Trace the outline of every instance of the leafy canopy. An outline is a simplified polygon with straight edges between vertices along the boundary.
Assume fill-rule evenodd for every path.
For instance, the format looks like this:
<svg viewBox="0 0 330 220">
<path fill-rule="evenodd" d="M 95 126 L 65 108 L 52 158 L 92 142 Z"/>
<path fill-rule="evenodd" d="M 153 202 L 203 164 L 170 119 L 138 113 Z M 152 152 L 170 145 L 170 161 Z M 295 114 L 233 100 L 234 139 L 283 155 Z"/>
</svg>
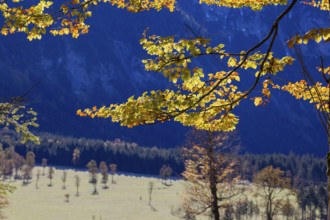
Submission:
<svg viewBox="0 0 330 220">
<path fill-rule="evenodd" d="M 256 1 L 242 0 L 240 1 L 199 1 L 203 3 L 236 8 L 243 7 L 249 7 L 254 10 L 258 10 L 268 5 L 287 4 L 286 9 L 277 17 L 267 35 L 258 43 L 249 49 L 234 53 L 226 50 L 224 43 L 215 44 L 209 39 L 198 37 L 186 39 L 178 39 L 172 36 L 162 37 L 153 35 L 149 36 L 145 33 L 140 41 L 142 46 L 151 57 L 142 61 L 147 71 L 159 72 L 173 84 L 175 89 L 158 90 L 143 93 L 140 97 L 130 97 L 126 103 L 100 107 L 95 106 L 91 109 L 78 110 L 77 115 L 84 116 L 106 118 L 111 117 L 113 122 L 120 122 L 121 125 L 129 127 L 166 121 L 172 119 L 181 123 L 186 126 L 192 126 L 198 129 L 213 131 L 221 130 L 226 131 L 234 130 L 238 122 L 238 117 L 232 111 L 239 105 L 241 101 L 249 97 L 256 106 L 264 105 L 270 100 L 272 88 L 288 92 L 298 99 L 304 99 L 315 105 L 317 109 L 323 112 L 329 112 L 329 88 L 327 81 L 330 67 L 319 67 L 318 71 L 326 78 L 326 86 L 320 82 L 310 83 L 306 78 L 297 82 L 281 83 L 274 80 L 277 74 L 293 63 L 296 59 L 291 56 L 278 57 L 272 51 L 274 43 L 278 35 L 278 30 L 282 20 L 299 1 L 293 0 L 290 4 L 286 1 Z M 330 39 L 330 28 L 314 28 L 305 34 L 295 36 L 286 43 L 289 48 L 296 47 L 300 44 L 306 44 L 313 40 L 317 43 L 327 43 Z M 205 72 L 202 66 L 197 65 L 195 61 L 202 57 L 216 57 L 228 65 L 214 73 Z M 242 89 L 239 82 L 243 74 L 253 74 L 255 78 L 249 89 Z M 314 2 L 304 2 L 303 7 L 313 6 L 318 7 L 322 10 L 329 10 L 329 2 L 324 1 Z M 261 85 L 259 96 L 254 92 L 259 85 Z M 265 47 L 267 48 L 264 52 L 260 51 Z"/>
<path fill-rule="evenodd" d="M 129 127 L 166 121 L 172 119 L 181 123 L 186 126 L 193 126 L 199 129 L 231 131 L 235 128 L 238 122 L 238 117 L 232 112 L 244 99 L 252 100 L 256 106 L 264 105 L 270 100 L 272 88 L 288 92 L 298 99 L 304 99 L 315 105 L 321 112 L 329 112 L 329 101 L 327 79 L 325 84 L 321 82 L 313 83 L 305 79 L 287 84 L 279 83 L 274 80 L 277 73 L 283 71 L 287 65 L 291 65 L 295 60 L 292 56 L 280 57 L 272 52 L 282 19 L 295 7 L 316 7 L 320 10 L 330 11 L 329 1 L 267 0 L 254 1 L 250 0 L 200 0 L 199 4 L 215 5 L 221 7 L 238 8 L 247 7 L 253 10 L 260 10 L 267 6 L 285 5 L 285 9 L 278 15 L 266 36 L 258 43 L 250 48 L 246 48 L 238 52 L 227 51 L 224 44 L 200 37 L 181 39 L 172 36 L 164 37 L 144 34 L 140 42 L 142 46 L 151 57 L 142 61 L 147 71 L 159 72 L 173 84 L 175 89 L 159 90 L 146 92 L 138 97 L 131 96 L 125 103 L 91 108 L 77 111 L 77 115 L 104 118 L 111 117 L 113 121 Z M 20 32 L 26 33 L 29 40 L 40 39 L 44 34 L 49 33 L 53 35 L 70 35 L 75 38 L 82 34 L 88 33 L 89 26 L 86 22 L 92 15 L 93 8 L 103 4 L 108 4 L 134 13 L 143 11 L 167 9 L 172 12 L 175 10 L 176 0 L 82 0 L 65 1 L 61 4 L 52 1 L 38 0 L 31 2 L 24 2 L 20 0 L 13 0 L 0 2 L 0 10 L 4 19 L 1 32 L 4 35 Z M 329 43 L 330 35 L 330 27 L 316 27 L 306 33 L 302 33 L 289 39 L 286 46 L 290 48 L 314 42 L 321 44 Z M 228 66 L 211 73 L 205 71 L 203 67 L 196 64 L 201 57 L 217 57 Z M 248 89 L 243 89 L 239 82 L 244 74 L 253 74 L 255 78 Z M 328 79 L 329 67 L 322 66 L 318 68 L 324 78 Z M 254 92 L 258 86 L 261 86 L 260 93 Z"/>
</svg>

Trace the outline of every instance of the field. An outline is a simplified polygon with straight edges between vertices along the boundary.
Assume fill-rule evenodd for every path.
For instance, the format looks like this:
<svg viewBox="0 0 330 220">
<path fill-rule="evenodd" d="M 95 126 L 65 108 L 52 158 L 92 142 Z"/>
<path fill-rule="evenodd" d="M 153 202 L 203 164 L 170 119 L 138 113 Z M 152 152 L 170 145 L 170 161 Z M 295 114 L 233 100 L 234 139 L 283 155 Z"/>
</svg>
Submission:
<svg viewBox="0 0 330 220">
<path fill-rule="evenodd" d="M 162 184 L 160 179 L 136 176 L 115 175 L 115 180 L 117 184 L 108 183 L 109 189 L 104 189 L 98 184 L 99 195 L 92 195 L 93 189 L 92 185 L 88 183 L 89 177 L 88 172 L 78 172 L 71 170 L 67 170 L 67 187 L 64 191 L 61 179 L 63 170 L 55 170 L 55 174 L 52 187 L 48 187 L 49 179 L 41 174 L 39 182 L 39 189 L 36 189 L 35 182 L 35 174 L 37 169 L 42 170 L 42 168 L 38 167 L 34 169 L 34 176 L 30 184 L 23 186 L 21 181 L 14 181 L 11 183 L 17 187 L 16 191 L 9 196 L 10 205 L 3 210 L 3 214 L 7 219 L 18 220 L 89 220 L 93 219 L 100 220 L 123 220 L 127 219 L 148 220 L 153 220 L 157 219 L 161 220 L 174 219 L 179 219 L 171 214 L 171 207 L 177 207 L 180 200 L 180 195 L 183 190 L 183 185 L 181 181 L 172 181 L 172 186 L 166 186 Z M 74 175 L 78 175 L 81 179 L 79 190 L 80 196 L 76 198 L 76 189 L 74 183 Z M 151 204 L 154 210 L 148 205 L 149 199 L 148 190 L 149 182 L 154 182 L 154 189 L 152 193 L 152 200 Z M 70 193 L 69 202 L 65 202 L 65 194 Z"/>
<path fill-rule="evenodd" d="M 89 182 L 89 173 L 80 171 L 67 170 L 66 190 L 62 188 L 63 184 L 61 178 L 63 170 L 55 170 L 55 173 L 52 187 L 48 186 L 49 180 L 46 175 L 41 175 L 38 184 L 38 190 L 36 187 L 36 173 L 39 169 L 41 174 L 43 169 L 37 166 L 34 170 L 34 175 L 29 184 L 23 186 L 22 181 L 12 181 L 11 184 L 17 187 L 16 191 L 9 196 L 9 203 L 8 207 L 4 208 L 2 213 L 6 219 L 13 220 L 127 220 L 174 220 L 180 218 L 172 214 L 175 209 L 180 206 L 180 202 L 184 192 L 184 184 L 182 180 L 172 181 L 170 186 L 163 185 L 159 178 L 129 175 L 115 175 L 116 184 L 111 184 L 111 177 L 109 177 L 108 189 L 103 189 L 103 184 L 97 184 L 98 194 L 93 196 L 93 187 Z M 233 204 L 240 200 L 248 198 L 258 202 L 258 199 L 254 196 L 255 189 L 251 184 L 249 188 L 244 194 L 234 199 Z M 79 197 L 76 196 L 76 190 L 74 178 L 76 174 L 80 177 Z M 150 181 L 154 183 L 151 206 L 149 204 L 149 195 L 148 190 Z M 282 192 L 284 197 L 289 198 L 293 204 L 297 205 L 295 198 L 287 192 Z M 205 220 L 209 218 L 205 216 L 201 216 L 196 220 Z M 70 194 L 69 201 L 66 201 L 65 194 Z M 253 219 L 262 219 L 262 216 L 254 216 Z M 282 216 L 278 216 L 278 219 L 282 219 Z M 99 175 L 99 181 L 102 176 Z"/>
</svg>

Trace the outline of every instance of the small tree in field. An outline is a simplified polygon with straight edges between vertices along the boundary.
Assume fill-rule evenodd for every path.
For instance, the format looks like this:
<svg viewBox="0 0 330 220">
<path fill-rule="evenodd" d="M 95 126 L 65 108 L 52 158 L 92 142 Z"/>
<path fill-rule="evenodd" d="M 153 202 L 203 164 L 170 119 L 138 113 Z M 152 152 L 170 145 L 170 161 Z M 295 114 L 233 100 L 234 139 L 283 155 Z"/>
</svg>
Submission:
<svg viewBox="0 0 330 220">
<path fill-rule="evenodd" d="M 35 155 L 32 151 L 28 151 L 30 152 L 27 152 L 25 161 L 25 165 L 23 169 L 23 174 L 25 181 L 26 184 L 27 182 L 27 180 L 31 178 L 32 172 L 32 170 L 35 165 Z"/>
<path fill-rule="evenodd" d="M 102 188 L 106 189 L 108 188 L 107 184 L 108 180 L 108 167 L 107 165 L 103 160 L 100 164 L 99 168 L 101 172 L 102 178 L 102 182 L 104 185 L 104 187 Z"/>
<path fill-rule="evenodd" d="M 164 183 L 165 179 L 165 170 L 167 166 L 164 164 L 163 164 L 159 172 L 161 180 L 162 180 L 162 183 Z"/>
<path fill-rule="evenodd" d="M 265 214 L 267 220 L 273 220 L 275 215 L 279 212 L 282 206 L 284 201 L 284 197 L 288 194 L 283 192 L 287 189 L 290 189 L 290 185 L 291 179 L 285 176 L 285 172 L 276 167 L 276 169 L 271 166 L 268 166 L 259 172 L 255 175 L 253 181 L 257 189 L 256 191 L 257 195 L 261 197 L 262 204 L 265 208 Z"/>
<path fill-rule="evenodd" d="M 75 181 L 76 191 L 76 195 L 78 198 L 79 194 L 79 190 L 80 182 L 80 177 L 77 175 L 74 176 Z"/>
<path fill-rule="evenodd" d="M 73 156 L 72 161 L 75 166 L 77 166 L 79 162 L 80 158 L 80 150 L 77 148 L 75 148 L 73 152 Z"/>
<path fill-rule="evenodd" d="M 24 157 L 18 154 L 19 153 L 14 153 L 14 167 L 15 173 L 14 177 L 15 179 L 19 179 L 20 178 L 19 173 L 20 170 L 22 170 L 25 163 L 25 161 Z"/>
<path fill-rule="evenodd" d="M 151 205 L 152 198 L 152 194 L 154 187 L 154 182 L 149 182 L 148 187 L 149 202 L 148 204 Z"/>
<path fill-rule="evenodd" d="M 32 169 L 35 165 L 35 155 L 32 151 L 28 151 L 30 152 L 27 152 L 26 157 L 26 165 L 27 165 Z"/>
<path fill-rule="evenodd" d="M 43 168 L 43 177 L 45 174 L 45 169 L 47 165 L 48 160 L 46 158 L 42 158 L 42 162 L 41 165 Z"/>
<path fill-rule="evenodd" d="M 48 172 L 48 178 L 50 181 L 48 186 L 51 186 L 49 187 L 53 186 L 52 181 L 54 173 L 55 172 L 53 167 L 49 167 Z"/>
<path fill-rule="evenodd" d="M 61 179 L 63 184 L 62 189 L 66 189 L 66 185 L 65 185 L 67 178 L 67 171 L 63 170 L 63 173 Z"/>
<path fill-rule="evenodd" d="M 70 195 L 71 194 L 67 193 L 64 195 L 66 199 L 65 201 L 68 203 L 69 201 Z"/>
<path fill-rule="evenodd" d="M 23 184 L 27 184 L 30 178 L 31 178 L 32 170 L 30 166 L 26 165 L 24 165 L 23 168 Z"/>
<path fill-rule="evenodd" d="M 38 184 L 40 177 L 40 170 L 38 170 L 36 176 L 36 186 L 35 184 L 37 190 L 38 188 L 39 190 Z"/>
<path fill-rule="evenodd" d="M 173 172 L 172 168 L 168 165 L 163 165 L 160 170 L 160 174 L 162 181 L 166 186 L 167 183 L 167 179 L 171 176 Z"/>
<path fill-rule="evenodd" d="M 87 165 L 88 171 L 90 175 L 90 180 L 89 182 L 93 185 L 94 189 L 93 193 L 94 195 L 98 193 L 96 186 L 97 186 L 98 178 L 98 169 L 97 164 L 95 160 L 91 160 Z"/>
<path fill-rule="evenodd" d="M 114 175 L 116 174 L 117 170 L 117 165 L 115 164 L 111 164 L 109 165 L 110 167 L 110 171 L 112 179 L 111 180 L 111 184 L 115 184 L 116 182 L 114 179 Z"/>
</svg>

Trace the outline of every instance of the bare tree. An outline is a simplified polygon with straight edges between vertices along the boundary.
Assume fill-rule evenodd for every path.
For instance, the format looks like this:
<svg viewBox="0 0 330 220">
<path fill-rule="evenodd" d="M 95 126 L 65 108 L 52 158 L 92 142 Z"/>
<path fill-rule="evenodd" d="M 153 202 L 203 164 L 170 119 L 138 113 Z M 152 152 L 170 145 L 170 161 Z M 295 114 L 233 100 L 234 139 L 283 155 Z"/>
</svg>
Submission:
<svg viewBox="0 0 330 220">
<path fill-rule="evenodd" d="M 162 183 L 164 183 L 165 179 L 165 170 L 167 166 L 164 164 L 163 164 L 159 172 L 161 180 L 162 180 Z"/>
<path fill-rule="evenodd" d="M 43 177 L 45 174 L 45 169 L 47 165 L 48 160 L 46 158 L 42 158 L 41 166 L 43 167 Z"/>
<path fill-rule="evenodd" d="M 162 179 L 162 182 L 166 185 L 167 185 L 167 181 L 172 174 L 173 172 L 172 168 L 168 165 L 163 165 L 160 170 L 160 175 Z M 170 183 L 171 185 L 171 182 Z"/>
<path fill-rule="evenodd" d="M 30 177 L 31 179 L 32 170 L 30 166 L 26 165 L 24 165 L 23 168 L 23 184 L 28 184 L 29 182 Z"/>
<path fill-rule="evenodd" d="M 97 164 L 95 160 L 91 160 L 87 165 L 88 171 L 90 175 L 90 180 L 89 182 L 93 185 L 94 189 L 93 194 L 98 194 L 97 188 L 98 176 L 98 169 Z"/>
<path fill-rule="evenodd" d="M 38 169 L 36 176 L 36 186 L 35 184 L 37 190 L 38 188 L 39 190 L 38 184 L 40 177 L 40 170 Z"/>
<path fill-rule="evenodd" d="M 78 198 L 79 194 L 79 190 L 80 182 L 80 177 L 77 175 L 74 176 L 75 181 L 76 191 L 76 195 Z"/>
<path fill-rule="evenodd" d="M 115 164 L 110 164 L 109 167 L 110 167 L 111 179 L 111 184 L 115 184 L 116 182 L 114 179 L 114 175 L 116 174 L 117 170 L 117 165 Z"/>
<path fill-rule="evenodd" d="M 148 186 L 148 190 L 149 200 L 148 204 L 151 205 L 152 198 L 152 194 L 154 187 L 154 182 L 149 182 Z"/>
<path fill-rule="evenodd" d="M 52 182 L 53 176 L 55 171 L 53 167 L 49 167 L 48 172 L 48 177 L 50 181 L 50 182 L 48 186 L 53 186 Z"/>
<path fill-rule="evenodd" d="M 67 193 L 64 195 L 66 199 L 66 200 L 64 201 L 68 203 L 69 201 L 70 195 L 71 194 Z"/>
<path fill-rule="evenodd" d="M 77 166 L 79 162 L 80 158 L 80 150 L 77 148 L 75 148 L 73 152 L 73 156 L 72 161 L 75 166 Z"/>
<path fill-rule="evenodd" d="M 183 150 L 185 157 L 185 170 L 182 174 L 187 181 L 186 186 L 186 191 L 182 206 L 186 214 L 190 216 L 196 216 L 205 213 L 210 212 L 214 220 L 220 220 L 220 208 L 223 207 L 225 200 L 229 200 L 243 191 L 243 187 L 237 187 L 237 183 L 239 178 L 235 170 L 236 160 L 234 153 L 231 149 L 235 149 L 237 140 L 234 134 L 206 132 L 194 131 L 189 142 L 190 147 L 186 148 Z"/>
<path fill-rule="evenodd" d="M 20 178 L 19 173 L 20 169 L 21 171 L 25 163 L 25 161 L 24 157 L 23 157 L 17 153 L 15 153 L 14 156 L 14 167 L 15 173 L 14 177 L 15 179 L 19 179 Z"/>
<path fill-rule="evenodd" d="M 99 166 L 99 168 L 101 172 L 102 178 L 102 182 L 104 185 L 104 187 L 102 188 L 106 189 L 108 188 L 107 184 L 108 180 L 108 167 L 106 163 L 107 162 L 102 161 Z"/>
<path fill-rule="evenodd" d="M 253 181 L 257 189 L 256 191 L 257 195 L 261 197 L 262 204 L 265 208 L 265 214 L 267 220 L 273 220 L 275 215 L 279 212 L 282 205 L 284 201 L 284 197 L 288 195 L 284 191 L 291 188 L 291 179 L 285 176 L 285 172 L 277 168 L 273 168 L 272 166 L 268 166 L 262 170 L 257 173 L 254 177 Z"/>
<path fill-rule="evenodd" d="M 64 184 L 66 184 L 67 176 L 67 171 L 65 170 L 63 170 L 63 173 L 61 179 L 63 184 L 62 189 L 66 189 L 66 185 Z"/>
<path fill-rule="evenodd" d="M 26 166 L 27 165 L 32 169 L 35 165 L 35 154 L 31 151 L 30 151 L 26 153 L 26 160 L 25 158 L 26 162 Z"/>
</svg>

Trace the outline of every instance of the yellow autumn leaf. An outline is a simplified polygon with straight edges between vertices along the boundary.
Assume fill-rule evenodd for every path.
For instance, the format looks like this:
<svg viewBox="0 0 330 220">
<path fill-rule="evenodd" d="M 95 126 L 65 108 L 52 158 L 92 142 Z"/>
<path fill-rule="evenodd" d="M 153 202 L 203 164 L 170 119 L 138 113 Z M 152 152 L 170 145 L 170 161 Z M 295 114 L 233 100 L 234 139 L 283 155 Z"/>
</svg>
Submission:
<svg viewBox="0 0 330 220">
<path fill-rule="evenodd" d="M 262 98 L 261 97 L 258 97 L 254 98 L 254 105 L 257 106 L 258 106 L 262 104 Z"/>
<path fill-rule="evenodd" d="M 235 67 L 237 63 L 237 60 L 235 58 L 231 57 L 228 59 L 228 67 Z"/>
</svg>

